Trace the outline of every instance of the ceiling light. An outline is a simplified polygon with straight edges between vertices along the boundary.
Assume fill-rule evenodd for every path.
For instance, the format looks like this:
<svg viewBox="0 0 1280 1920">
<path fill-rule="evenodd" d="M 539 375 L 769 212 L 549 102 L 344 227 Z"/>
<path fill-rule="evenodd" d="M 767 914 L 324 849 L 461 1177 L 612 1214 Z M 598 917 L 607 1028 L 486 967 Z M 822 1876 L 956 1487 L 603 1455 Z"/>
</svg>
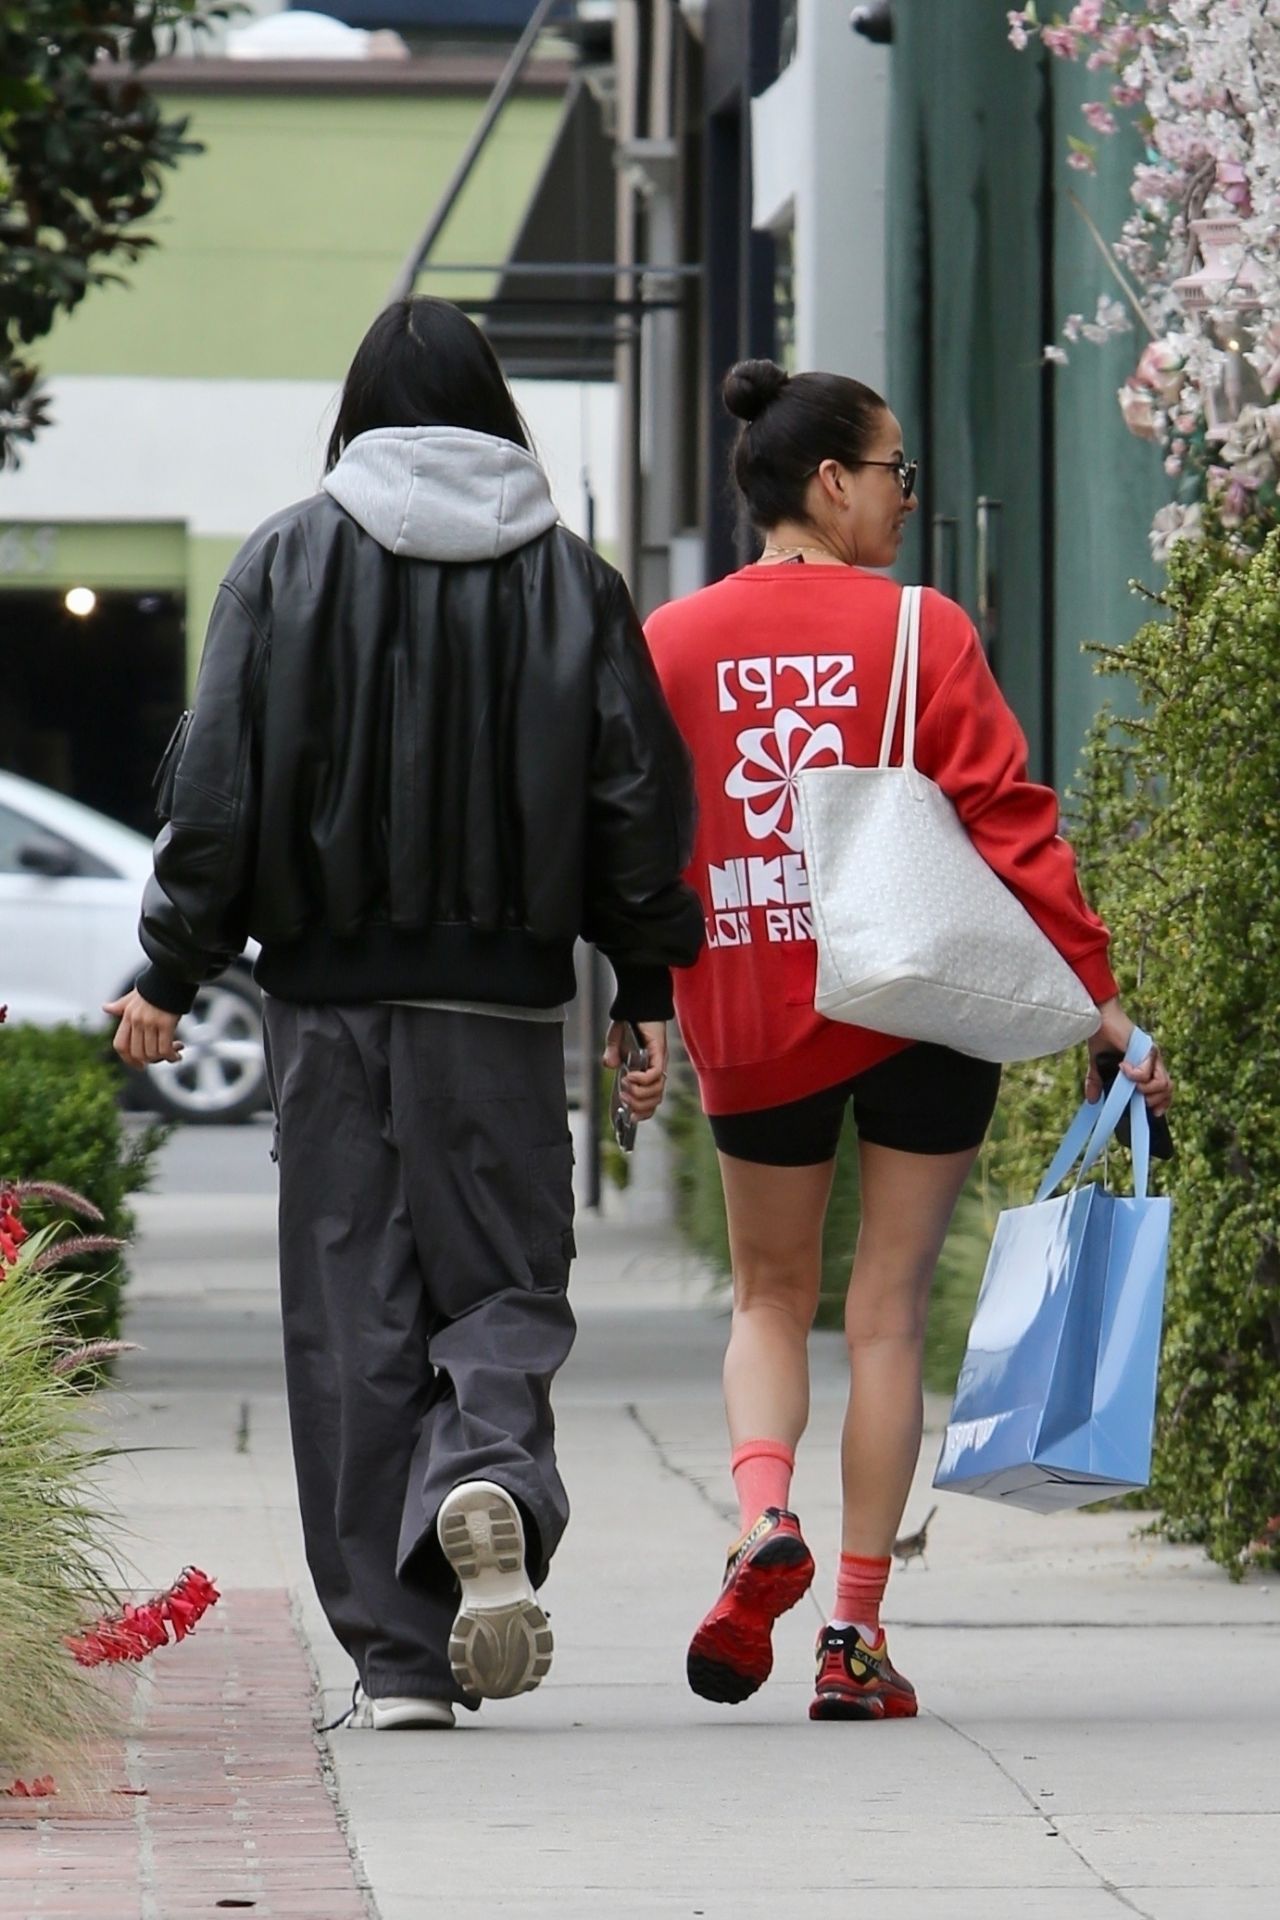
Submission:
<svg viewBox="0 0 1280 1920">
<path fill-rule="evenodd" d="M 73 615 L 80 618 L 89 617 L 95 610 L 98 603 L 96 593 L 89 587 L 77 586 L 68 590 L 64 599 L 66 610 Z"/>
</svg>

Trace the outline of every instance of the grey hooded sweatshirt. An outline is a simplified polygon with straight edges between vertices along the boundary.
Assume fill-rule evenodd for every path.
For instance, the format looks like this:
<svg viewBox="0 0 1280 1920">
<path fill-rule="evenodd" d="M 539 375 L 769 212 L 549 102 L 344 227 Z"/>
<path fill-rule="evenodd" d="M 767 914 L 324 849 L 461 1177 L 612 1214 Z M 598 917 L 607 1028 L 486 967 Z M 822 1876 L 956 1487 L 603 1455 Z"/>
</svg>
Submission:
<svg viewBox="0 0 1280 1920">
<path fill-rule="evenodd" d="M 356 437 L 323 482 L 325 490 L 383 547 L 396 556 L 462 563 L 496 560 L 546 533 L 559 520 L 545 473 L 533 454 L 504 439 L 455 427 L 381 428 Z"/>
</svg>

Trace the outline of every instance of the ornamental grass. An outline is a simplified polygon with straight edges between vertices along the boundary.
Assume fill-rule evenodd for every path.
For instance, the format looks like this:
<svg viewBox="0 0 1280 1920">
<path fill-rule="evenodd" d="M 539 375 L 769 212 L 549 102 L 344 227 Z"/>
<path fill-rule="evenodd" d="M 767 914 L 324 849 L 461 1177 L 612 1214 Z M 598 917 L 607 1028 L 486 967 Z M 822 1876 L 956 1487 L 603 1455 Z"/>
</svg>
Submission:
<svg viewBox="0 0 1280 1920">
<path fill-rule="evenodd" d="M 0 1789 L 14 1779 L 56 1779 L 59 1792 L 85 1780 L 91 1754 L 112 1731 L 116 1712 L 109 1694 L 77 1665 L 66 1643 L 116 1604 L 109 1580 L 117 1565 L 112 1547 L 113 1519 L 99 1507 L 92 1490 L 95 1470 L 110 1452 L 92 1435 L 81 1386 L 102 1353 L 87 1354 L 75 1336 L 77 1279 L 45 1263 L 59 1232 L 55 1227 L 17 1241 L 18 1211 L 7 1208 L 12 1259 L 0 1254 Z"/>
</svg>

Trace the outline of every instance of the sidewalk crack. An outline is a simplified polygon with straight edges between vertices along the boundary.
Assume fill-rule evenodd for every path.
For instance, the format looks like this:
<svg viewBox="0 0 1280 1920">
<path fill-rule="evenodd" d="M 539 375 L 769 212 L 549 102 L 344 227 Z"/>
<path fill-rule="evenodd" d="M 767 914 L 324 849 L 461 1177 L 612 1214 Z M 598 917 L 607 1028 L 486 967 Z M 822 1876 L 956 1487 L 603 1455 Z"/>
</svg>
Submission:
<svg viewBox="0 0 1280 1920">
<path fill-rule="evenodd" d="M 1136 1903 L 1090 1861 L 1079 1845 L 1064 1832 L 1055 1819 L 1040 1803 L 1036 1797 L 998 1757 L 994 1752 L 979 1739 L 942 1715 L 933 1712 L 929 1715 L 984 1756 L 1011 1785 L 1032 1811 L 1044 1824 L 1046 1832 L 1063 1841 L 1068 1849 L 1098 1884 L 1100 1889 L 1141 1920 L 1156 1920 L 1154 1916 Z"/>
<path fill-rule="evenodd" d="M 702 1502 L 724 1523 L 733 1524 L 737 1517 L 736 1507 L 716 1499 L 703 1481 L 673 1460 L 658 1435 L 645 1419 L 636 1403 L 625 1403 L 624 1412 L 650 1446 L 664 1472 L 691 1487 Z"/>
<path fill-rule="evenodd" d="M 624 1412 L 648 1443 L 665 1473 L 691 1487 L 699 1499 L 717 1516 L 718 1520 L 731 1528 L 739 1524 L 740 1518 L 736 1505 L 716 1499 L 702 1480 L 673 1461 L 656 1432 L 649 1426 L 636 1403 L 625 1403 Z M 812 1586 L 805 1598 L 821 1624 L 827 1617 Z"/>
</svg>

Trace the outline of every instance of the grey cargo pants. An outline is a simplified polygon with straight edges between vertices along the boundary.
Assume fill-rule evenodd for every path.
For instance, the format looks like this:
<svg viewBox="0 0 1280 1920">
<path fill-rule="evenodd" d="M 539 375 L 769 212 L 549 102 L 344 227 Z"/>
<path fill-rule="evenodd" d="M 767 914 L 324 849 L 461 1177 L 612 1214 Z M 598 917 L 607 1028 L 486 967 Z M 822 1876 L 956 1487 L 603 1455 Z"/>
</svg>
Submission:
<svg viewBox="0 0 1280 1920">
<path fill-rule="evenodd" d="M 307 1558 L 322 1606 L 368 1693 L 460 1699 L 446 1656 L 458 1590 L 433 1534 L 439 1503 L 459 1480 L 487 1477 L 504 1486 L 524 1509 L 531 1576 L 539 1584 L 568 1519 L 568 1502 L 556 1467 L 550 1387 L 576 1332 L 566 1290 L 573 1245 L 572 1150 L 568 1134 L 561 1026 L 397 1006 L 303 1006 L 267 998 L 266 1032 L 280 1174 L 280 1262 L 288 1403 Z"/>
</svg>

